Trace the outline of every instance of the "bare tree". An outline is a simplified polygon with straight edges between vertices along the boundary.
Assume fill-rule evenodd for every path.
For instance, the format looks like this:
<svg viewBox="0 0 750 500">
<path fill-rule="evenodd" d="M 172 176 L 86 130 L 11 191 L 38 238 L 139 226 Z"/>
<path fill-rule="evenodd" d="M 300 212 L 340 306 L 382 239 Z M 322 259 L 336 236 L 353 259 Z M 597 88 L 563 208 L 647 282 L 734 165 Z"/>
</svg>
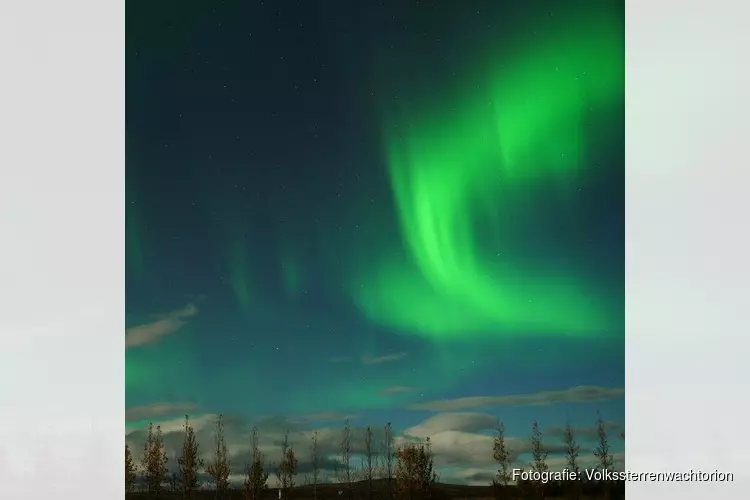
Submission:
<svg viewBox="0 0 750 500">
<path fill-rule="evenodd" d="M 191 500 L 199 485 L 199 472 L 204 466 L 204 461 L 199 456 L 199 446 L 197 442 L 194 429 L 190 423 L 188 415 L 186 415 L 183 427 L 184 431 L 184 435 L 181 454 L 177 459 L 180 486 L 185 500 Z"/>
<path fill-rule="evenodd" d="M 136 479 L 137 475 L 136 471 L 136 467 L 133 459 L 131 451 L 127 443 L 126 442 L 125 449 L 125 490 L 126 494 L 130 494 L 133 492 Z"/>
<path fill-rule="evenodd" d="M 313 491 L 313 499 L 317 500 L 317 487 L 319 483 L 320 467 L 320 455 L 318 447 L 318 432 L 314 431 L 312 434 L 310 447 L 312 471 L 311 476 Z"/>
<path fill-rule="evenodd" d="M 141 460 L 142 472 L 145 486 L 149 496 L 153 495 L 158 496 L 162 493 L 162 484 L 166 481 L 168 470 L 167 466 L 168 460 L 167 454 L 165 449 L 161 427 L 158 425 L 154 427 L 153 423 L 149 423 L 148 428 L 147 440 L 144 444 L 143 453 Z"/>
<path fill-rule="evenodd" d="M 179 474 L 177 472 L 173 472 L 168 476 L 168 481 L 169 489 L 170 493 L 175 494 L 179 493 L 181 490 L 181 483 Z"/>
<path fill-rule="evenodd" d="M 597 428 L 598 443 L 596 449 L 594 450 L 594 454 L 598 462 L 598 468 L 601 469 L 605 475 L 607 471 L 612 471 L 614 464 L 613 456 L 610 451 L 610 447 L 607 436 L 605 424 L 599 412 L 597 412 L 597 420 L 596 424 Z M 604 499 L 607 500 L 610 498 L 610 485 L 605 476 L 601 483 Z"/>
<path fill-rule="evenodd" d="M 269 474 L 265 470 L 263 453 L 259 449 L 258 429 L 255 426 L 252 430 L 251 447 L 251 453 L 250 462 L 247 468 L 244 484 L 245 496 L 247 500 L 259 500 L 267 488 L 267 482 Z"/>
<path fill-rule="evenodd" d="M 393 497 L 393 486 L 395 453 L 393 436 L 391 423 L 389 421 L 384 428 L 384 434 L 382 455 L 383 467 L 383 472 L 386 480 L 387 494 L 387 498 L 390 499 Z"/>
<path fill-rule="evenodd" d="M 212 478 L 215 488 L 215 498 L 218 500 L 224 500 L 228 498 L 229 486 L 230 488 L 229 478 L 231 470 L 229 457 L 225 437 L 225 432 L 223 420 L 223 416 L 220 414 L 216 422 L 215 433 L 215 448 L 213 461 L 206 467 L 206 473 Z"/>
<path fill-rule="evenodd" d="M 277 468 L 277 474 L 279 482 L 280 497 L 286 500 L 289 498 L 290 491 L 294 486 L 294 475 L 296 474 L 297 470 L 298 461 L 292 448 L 289 444 L 288 436 L 288 432 L 287 432 L 282 443 L 282 447 L 281 460 Z"/>
<path fill-rule="evenodd" d="M 531 471 L 542 475 L 548 472 L 549 470 L 546 460 L 547 460 L 548 452 L 543 444 L 543 435 L 536 420 L 534 420 L 532 426 L 532 434 L 530 439 L 532 456 Z M 541 481 L 537 481 L 536 484 L 540 498 L 544 498 L 544 483 Z"/>
<path fill-rule="evenodd" d="M 399 499 L 412 500 L 422 500 L 430 497 L 431 487 L 435 479 L 430 441 L 427 437 L 424 444 L 408 443 L 400 447 L 396 453 L 395 488 Z"/>
<path fill-rule="evenodd" d="M 368 489 L 368 499 L 372 500 L 374 492 L 373 491 L 373 483 L 375 468 L 373 446 L 373 433 L 371 427 L 368 425 L 365 430 L 365 453 L 363 467 L 362 466 L 363 474 L 363 478 L 367 481 Z"/>
<path fill-rule="evenodd" d="M 351 500 L 352 493 L 351 489 L 352 483 L 352 475 L 350 454 L 351 450 L 351 430 L 348 418 L 345 422 L 342 432 L 342 439 L 340 449 L 340 463 L 343 470 L 339 478 L 339 482 L 344 484 L 346 493 L 347 499 Z"/>
<path fill-rule="evenodd" d="M 579 500 L 581 495 L 580 483 L 579 479 L 580 473 L 580 469 L 578 461 L 579 452 L 580 448 L 575 439 L 571 424 L 568 420 L 564 429 L 563 438 L 566 449 L 566 467 L 572 480 L 568 481 L 565 488 L 567 495 L 570 500 Z"/>
<path fill-rule="evenodd" d="M 493 488 L 496 498 L 505 498 L 510 484 L 512 480 L 512 474 L 510 456 L 510 452 L 506 444 L 505 437 L 505 427 L 503 422 L 498 421 L 496 429 L 496 434 L 493 441 L 493 458 L 497 463 L 498 467 L 498 471 L 493 481 Z"/>
</svg>

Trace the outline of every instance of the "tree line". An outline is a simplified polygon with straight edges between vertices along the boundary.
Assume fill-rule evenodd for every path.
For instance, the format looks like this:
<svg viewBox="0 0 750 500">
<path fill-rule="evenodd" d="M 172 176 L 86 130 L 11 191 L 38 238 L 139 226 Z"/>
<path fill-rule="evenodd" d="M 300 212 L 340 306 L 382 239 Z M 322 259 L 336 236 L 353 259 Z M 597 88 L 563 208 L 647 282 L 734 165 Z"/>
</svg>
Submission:
<svg viewBox="0 0 750 500">
<path fill-rule="evenodd" d="M 274 489 L 279 499 L 288 500 L 294 496 L 300 500 L 330 498 L 332 493 L 342 500 L 372 500 L 379 498 L 411 500 L 449 498 L 464 498 L 464 492 L 447 494 L 435 469 L 429 436 L 420 442 L 407 442 L 395 447 L 391 424 L 386 424 L 382 441 L 375 444 L 372 426 L 364 429 L 364 452 L 358 465 L 352 463 L 352 432 L 348 419 L 344 425 L 333 477 L 324 474 L 317 430 L 311 434 L 309 445 L 312 470 L 304 475 L 302 485 L 295 485 L 298 469 L 298 459 L 286 433 L 280 445 L 280 461 L 270 464 L 259 447 L 258 427 L 252 428 L 250 451 L 243 469 L 244 480 L 240 492 L 233 488 L 230 480 L 231 462 L 226 443 L 223 418 L 220 414 L 215 424 L 212 456 L 208 464 L 201 458 L 195 432 L 187 415 L 183 425 L 183 441 L 174 472 L 169 472 L 169 462 L 160 425 L 148 424 L 146 439 L 137 464 L 129 445 L 125 444 L 125 497 L 197 499 L 204 486 L 209 486 L 214 500 L 237 498 L 252 500 L 275 497 L 267 482 L 271 473 L 276 476 L 278 487 Z M 504 422 L 498 421 L 493 441 L 493 458 L 497 464 L 497 471 L 482 498 L 507 499 L 525 499 L 566 498 L 572 500 L 591 498 L 610 500 L 624 496 L 624 484 L 603 479 L 587 480 L 580 466 L 580 449 L 570 422 L 566 424 L 563 432 L 566 460 L 566 475 L 551 473 L 547 461 L 548 454 L 538 422 L 534 421 L 529 439 L 532 459 L 524 468 L 513 467 L 514 454 L 506 443 Z M 614 471 L 614 461 L 604 421 L 596 414 L 597 447 L 593 452 L 598 470 Z M 208 476 L 207 484 L 200 480 Z M 569 480 L 576 475 L 579 480 Z"/>
</svg>

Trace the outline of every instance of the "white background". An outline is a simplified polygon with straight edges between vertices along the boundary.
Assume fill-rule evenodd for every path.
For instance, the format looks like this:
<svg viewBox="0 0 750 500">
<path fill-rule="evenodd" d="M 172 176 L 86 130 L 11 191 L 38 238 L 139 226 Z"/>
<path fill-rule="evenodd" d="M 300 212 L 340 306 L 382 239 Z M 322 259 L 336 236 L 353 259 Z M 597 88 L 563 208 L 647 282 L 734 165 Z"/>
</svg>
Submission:
<svg viewBox="0 0 750 500">
<path fill-rule="evenodd" d="M 2 2 L 0 9 L 0 496 L 14 499 L 57 498 L 93 499 L 118 498 L 123 494 L 124 359 L 124 3 L 96 0 Z M 627 304 L 627 469 L 637 471 L 721 470 L 735 473 L 735 483 L 628 483 L 628 498 L 738 498 L 750 484 L 746 400 L 750 390 L 748 334 L 750 234 L 749 75 L 750 47 L 745 2 L 727 0 L 667 2 L 627 0 Z"/>
</svg>

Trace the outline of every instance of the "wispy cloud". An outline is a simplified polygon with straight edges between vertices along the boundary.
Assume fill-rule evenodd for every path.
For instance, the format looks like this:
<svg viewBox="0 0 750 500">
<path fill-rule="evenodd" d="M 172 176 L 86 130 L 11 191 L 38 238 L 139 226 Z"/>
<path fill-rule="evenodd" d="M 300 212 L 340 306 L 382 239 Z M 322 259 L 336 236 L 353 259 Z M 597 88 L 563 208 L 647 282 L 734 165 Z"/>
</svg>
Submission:
<svg viewBox="0 0 750 500">
<path fill-rule="evenodd" d="M 184 308 L 161 315 L 155 320 L 151 322 L 131 327 L 126 330 L 126 348 L 130 348 L 156 344 L 165 336 L 176 332 L 182 328 L 186 323 L 188 318 L 195 316 L 198 312 L 197 307 L 193 304 L 188 304 Z"/>
<path fill-rule="evenodd" d="M 178 415 L 188 414 L 197 410 L 198 406 L 193 403 L 177 403 L 159 402 L 148 405 L 126 408 L 126 421 L 128 422 L 167 417 Z"/>
<path fill-rule="evenodd" d="M 406 357 L 406 352 L 397 352 L 375 357 L 371 357 L 368 355 L 364 355 L 361 360 L 364 365 L 375 365 L 384 363 L 397 361 L 402 359 Z"/>
<path fill-rule="evenodd" d="M 586 402 L 592 402 L 623 397 L 625 388 L 608 388 L 596 386 L 578 386 L 567 389 L 555 391 L 544 391 L 532 394 L 527 394 L 496 396 L 483 396 L 467 397 L 432 401 L 410 405 L 408 408 L 414 410 L 441 411 L 449 411 L 486 408 L 498 406 L 521 406 L 544 405 L 563 403 Z"/>
<path fill-rule="evenodd" d="M 409 392 L 413 391 L 417 389 L 416 387 L 406 386 L 394 386 L 383 389 L 378 393 L 381 395 L 387 395 L 400 393 Z"/>
</svg>

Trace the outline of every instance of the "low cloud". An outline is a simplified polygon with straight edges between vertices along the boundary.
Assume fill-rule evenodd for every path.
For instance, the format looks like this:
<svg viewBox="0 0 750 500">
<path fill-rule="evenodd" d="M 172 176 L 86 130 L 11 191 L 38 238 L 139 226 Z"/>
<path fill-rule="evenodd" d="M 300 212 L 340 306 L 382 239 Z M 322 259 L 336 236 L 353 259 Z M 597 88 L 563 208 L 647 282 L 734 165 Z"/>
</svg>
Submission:
<svg viewBox="0 0 750 500">
<path fill-rule="evenodd" d="M 160 402 L 147 405 L 130 407 L 126 409 L 126 422 L 138 421 L 152 419 L 162 419 L 165 417 L 188 414 L 196 411 L 199 407 L 192 403 L 174 403 Z"/>
<path fill-rule="evenodd" d="M 596 425 L 591 426 L 571 427 L 572 433 L 575 439 L 580 442 L 595 440 L 598 438 L 598 429 Z M 610 439 L 616 437 L 624 439 L 624 434 L 625 430 L 623 424 L 616 422 L 609 421 L 604 423 L 604 427 L 607 434 Z M 546 434 L 552 437 L 563 439 L 565 431 L 565 428 L 561 426 L 551 426 L 546 429 Z"/>
<path fill-rule="evenodd" d="M 477 432 L 495 428 L 497 425 L 497 417 L 484 413 L 442 413 L 430 417 L 418 425 L 406 429 L 405 434 L 417 437 L 427 437 L 447 431 Z"/>
<path fill-rule="evenodd" d="M 580 402 L 593 402 L 624 397 L 624 388 L 608 388 L 596 386 L 578 386 L 567 389 L 555 391 L 544 391 L 532 394 L 509 395 L 499 396 L 487 396 L 465 397 L 453 399 L 438 400 L 410 405 L 408 408 L 414 410 L 441 411 L 447 411 L 488 408 L 500 406 L 525 406 Z"/>
<path fill-rule="evenodd" d="M 164 314 L 158 316 L 157 319 L 151 322 L 131 327 L 126 330 L 126 349 L 156 344 L 164 337 L 180 330 L 187 322 L 188 318 L 195 316 L 198 312 L 197 307 L 193 304 L 188 304 L 184 308 Z"/>
<path fill-rule="evenodd" d="M 376 357 L 371 357 L 368 355 L 364 355 L 362 358 L 362 363 L 365 365 L 376 365 L 400 360 L 406 357 L 406 352 L 396 352 Z"/>
<path fill-rule="evenodd" d="M 298 423 L 321 422 L 342 422 L 346 420 L 355 420 L 361 418 L 361 416 L 356 414 L 345 414 L 334 412 L 322 412 L 318 413 L 312 413 L 291 418 L 290 421 Z"/>
</svg>

